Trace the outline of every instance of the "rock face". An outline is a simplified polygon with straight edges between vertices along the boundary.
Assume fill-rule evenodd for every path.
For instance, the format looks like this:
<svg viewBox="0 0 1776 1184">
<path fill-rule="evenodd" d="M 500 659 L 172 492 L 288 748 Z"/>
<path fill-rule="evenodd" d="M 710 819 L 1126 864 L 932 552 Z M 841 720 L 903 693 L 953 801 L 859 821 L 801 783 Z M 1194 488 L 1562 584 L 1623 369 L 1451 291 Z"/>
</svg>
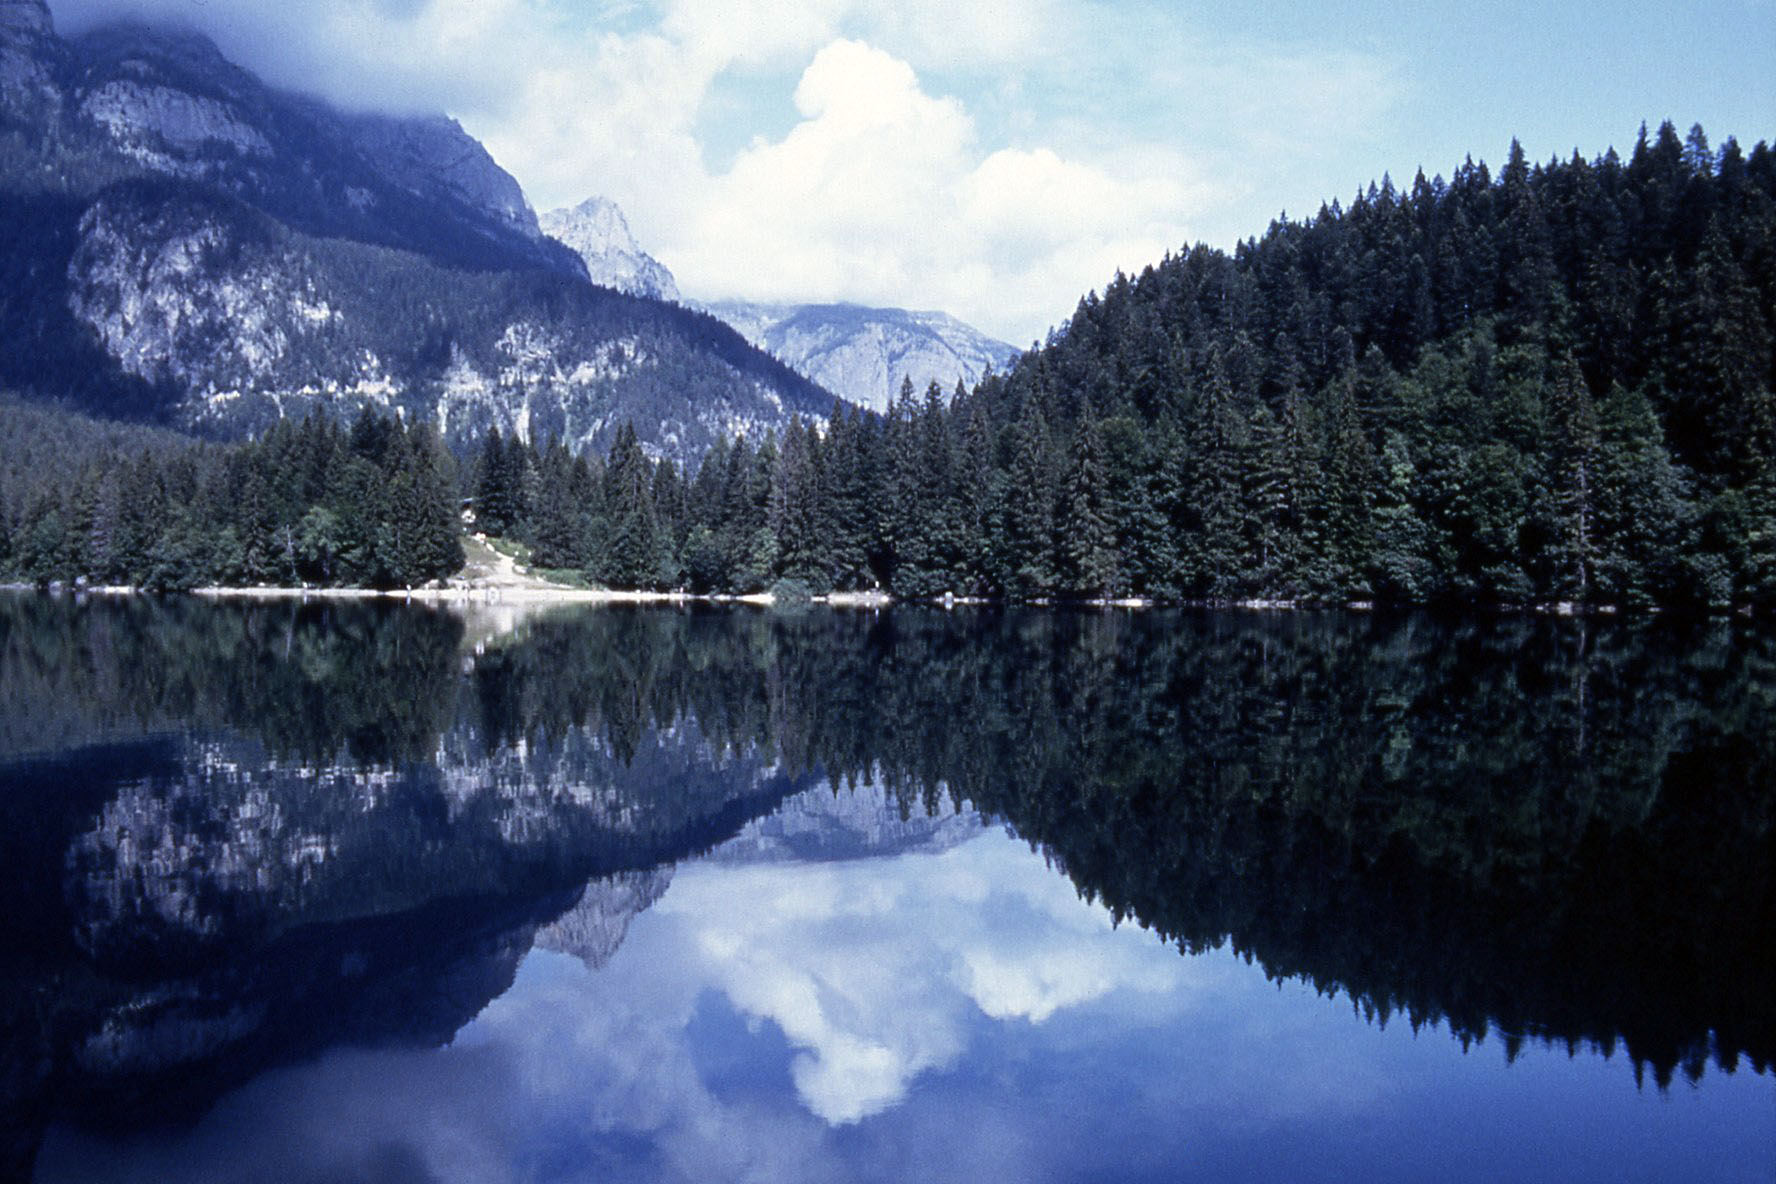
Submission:
<svg viewBox="0 0 1776 1184">
<path fill-rule="evenodd" d="M 632 295 L 590 284 L 582 257 L 543 233 L 517 182 L 453 121 L 347 113 L 270 87 L 227 61 L 207 39 L 134 25 L 106 27 L 65 42 L 35 0 L 0 0 L 0 219 L 0 290 L 19 296 L 0 301 L 0 386 L 68 401 L 93 414 L 145 419 L 224 439 L 258 432 L 279 418 L 325 408 L 347 418 L 368 404 L 435 421 L 454 445 L 470 447 L 490 428 L 538 440 L 556 432 L 573 448 L 604 448 L 626 420 L 655 453 L 688 461 L 719 435 L 776 428 L 794 415 L 822 419 L 832 398 L 712 318 L 655 298 L 673 294 L 669 275 L 635 248 Z M 614 207 L 581 219 L 614 257 L 634 244 Z"/>
<path fill-rule="evenodd" d="M 844 304 L 781 304 L 730 301 L 692 304 L 742 333 L 746 340 L 832 393 L 861 406 L 882 411 L 908 380 L 921 396 L 932 381 L 948 395 L 959 381 L 972 387 L 990 367 L 1003 369 L 1017 351 L 947 314 Z M 618 205 L 595 196 L 575 208 L 551 210 L 539 219 L 544 232 L 568 246 L 584 261 L 593 282 L 635 295 L 678 302 L 679 290 L 671 273 L 637 244 Z"/>
<path fill-rule="evenodd" d="M 716 861 L 734 863 L 831 861 L 946 850 L 979 835 L 985 822 L 972 807 L 946 801 L 909 803 L 904 813 L 900 802 L 879 786 L 863 785 L 848 789 L 823 786 L 792 796 L 773 814 L 753 821 L 710 855 Z"/>
<path fill-rule="evenodd" d="M 351 138 L 367 158 L 379 163 L 385 176 L 408 190 L 454 199 L 531 240 L 542 238 L 537 220 L 516 180 L 499 167 L 480 143 L 469 136 L 454 119 L 443 118 L 399 119 L 376 115 L 357 115 L 344 121 Z"/>
<path fill-rule="evenodd" d="M 540 217 L 542 231 L 567 246 L 582 259 L 593 282 L 628 294 L 675 302 L 679 301 L 679 291 L 671 272 L 641 248 L 632 235 L 621 209 L 607 198 L 595 196 L 575 207 L 555 209 Z"/>
<path fill-rule="evenodd" d="M 60 118 L 60 96 L 55 77 L 66 71 L 66 55 L 54 37 L 50 14 L 41 0 L 0 0 L 0 130 L 10 118 L 24 124 L 45 122 Z"/>
<path fill-rule="evenodd" d="M 866 307 L 848 304 L 800 305 L 718 302 L 700 306 L 740 331 L 747 339 L 838 396 L 866 407 L 882 411 L 908 380 L 919 395 L 934 381 L 947 396 L 959 381 L 970 387 L 990 368 L 1003 369 L 1018 351 L 941 312 Z"/>
<path fill-rule="evenodd" d="M 536 947 L 574 955 L 594 971 L 603 967 L 620 947 L 634 918 L 658 901 L 671 883 L 672 868 L 665 865 L 647 870 L 620 873 L 588 883 L 575 907 L 536 933 Z"/>
<path fill-rule="evenodd" d="M 44 0 L 0 0 L 0 30 L 16 31 L 27 34 L 47 35 L 52 31 L 52 20 Z"/>
</svg>

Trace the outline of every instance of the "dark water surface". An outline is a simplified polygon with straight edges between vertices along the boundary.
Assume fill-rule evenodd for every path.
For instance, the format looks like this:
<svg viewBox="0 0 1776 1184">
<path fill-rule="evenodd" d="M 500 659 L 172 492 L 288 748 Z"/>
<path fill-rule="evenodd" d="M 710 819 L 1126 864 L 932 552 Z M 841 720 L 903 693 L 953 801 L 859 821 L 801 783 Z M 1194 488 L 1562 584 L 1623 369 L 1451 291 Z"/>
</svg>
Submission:
<svg viewBox="0 0 1776 1184">
<path fill-rule="evenodd" d="M 1740 623 L 1184 613 L 806 613 L 602 608 L 542 613 L 0 596 L 0 1177 L 51 1181 L 1206 1180 L 1776 1180 L 1776 638 Z"/>
</svg>

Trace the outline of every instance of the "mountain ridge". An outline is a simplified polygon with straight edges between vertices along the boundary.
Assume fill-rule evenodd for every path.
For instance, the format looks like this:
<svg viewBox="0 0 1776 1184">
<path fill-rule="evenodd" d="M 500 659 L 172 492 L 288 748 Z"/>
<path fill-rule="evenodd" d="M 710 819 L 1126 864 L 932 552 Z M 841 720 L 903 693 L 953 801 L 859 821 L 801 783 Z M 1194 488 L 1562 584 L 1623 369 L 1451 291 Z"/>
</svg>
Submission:
<svg viewBox="0 0 1776 1184">
<path fill-rule="evenodd" d="M 958 382 L 970 388 L 988 373 L 1007 367 L 1019 352 L 945 312 L 870 306 L 851 302 L 778 302 L 682 299 L 673 273 L 638 244 L 618 204 L 596 194 L 574 207 L 551 210 L 538 219 L 543 231 L 569 247 L 582 259 L 593 282 L 622 292 L 677 302 L 709 314 L 737 330 L 750 344 L 772 355 L 803 376 L 849 402 L 882 412 L 908 381 L 920 393 L 933 381 L 947 394 Z"/>
<path fill-rule="evenodd" d="M 970 388 L 991 372 L 1005 368 L 1019 353 L 1014 347 L 990 337 L 946 312 L 879 307 L 846 302 L 804 304 L 715 300 L 695 305 L 732 325 L 751 342 L 848 401 L 882 412 L 908 381 L 920 393 L 934 381 L 946 396 L 958 382 Z"/>
<path fill-rule="evenodd" d="M 470 448 L 490 429 L 540 440 L 558 434 L 575 450 L 606 447 L 624 422 L 633 422 L 650 453 L 687 462 L 718 435 L 774 430 L 794 416 L 823 421 L 832 396 L 702 313 L 594 286 L 579 256 L 543 233 L 518 184 L 454 120 L 354 113 L 267 86 L 199 36 L 125 23 L 62 39 L 41 0 L 9 0 L 0 11 L 0 319 L 0 385 L 110 417 L 149 421 L 216 438 L 251 436 L 279 418 L 324 408 L 345 418 L 368 406 L 437 421 L 454 447 Z"/>
</svg>

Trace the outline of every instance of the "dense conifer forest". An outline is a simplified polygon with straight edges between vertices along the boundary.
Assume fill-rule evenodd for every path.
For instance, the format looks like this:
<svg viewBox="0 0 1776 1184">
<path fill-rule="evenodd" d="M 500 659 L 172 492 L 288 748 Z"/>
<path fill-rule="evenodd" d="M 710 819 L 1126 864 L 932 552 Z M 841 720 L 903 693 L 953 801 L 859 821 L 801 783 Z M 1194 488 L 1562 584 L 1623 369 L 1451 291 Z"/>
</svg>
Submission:
<svg viewBox="0 0 1776 1184">
<path fill-rule="evenodd" d="M 903 392 L 884 418 L 839 414 L 823 433 L 803 423 L 770 440 L 719 442 L 690 476 L 650 463 L 626 437 L 603 464 L 490 438 L 478 473 L 484 522 L 532 542 L 545 566 L 585 568 L 607 584 L 747 592 L 788 580 L 811 590 L 881 588 L 901 597 L 971 596 L 1023 600 L 1144 596 L 1158 599 L 1723 605 L 1776 603 L 1776 156 L 1663 126 L 1631 152 L 1531 166 L 1517 145 L 1496 178 L 1482 163 L 1399 190 L 1388 180 L 1303 222 L 1284 219 L 1231 254 L 1199 245 L 1086 298 L 1064 329 L 974 390 Z"/>
<path fill-rule="evenodd" d="M 722 592 L 880 589 L 902 598 L 1253 600 L 1727 606 L 1776 604 L 1776 155 L 1665 126 L 1641 134 L 1631 154 L 1530 164 L 1516 144 L 1499 174 L 1470 161 L 1445 178 L 1381 183 L 1306 220 L 1281 219 L 1231 253 L 1198 245 L 1086 297 L 1065 327 L 972 390 L 903 392 L 884 417 L 849 410 L 760 439 L 719 440 L 691 467 L 654 459 L 625 427 L 605 457 L 493 434 L 458 465 L 429 432 L 366 416 L 351 428 L 285 423 L 242 449 L 118 450 L 0 484 L 0 572 L 31 580 L 80 578 L 169 587 L 202 580 L 413 585 L 454 571 L 456 495 L 472 499 L 480 529 L 527 544 L 536 567 L 574 571 L 604 586 Z"/>
<path fill-rule="evenodd" d="M 321 416 L 279 423 L 255 443 L 230 446 L 198 444 L 167 431 L 109 424 L 18 403 L 0 402 L 0 574 L 35 582 L 85 582 L 162 590 L 207 585 L 310 584 L 405 588 L 454 573 L 462 566 L 455 462 L 429 426 L 406 427 L 396 418 L 365 411 L 346 429 Z"/>
</svg>

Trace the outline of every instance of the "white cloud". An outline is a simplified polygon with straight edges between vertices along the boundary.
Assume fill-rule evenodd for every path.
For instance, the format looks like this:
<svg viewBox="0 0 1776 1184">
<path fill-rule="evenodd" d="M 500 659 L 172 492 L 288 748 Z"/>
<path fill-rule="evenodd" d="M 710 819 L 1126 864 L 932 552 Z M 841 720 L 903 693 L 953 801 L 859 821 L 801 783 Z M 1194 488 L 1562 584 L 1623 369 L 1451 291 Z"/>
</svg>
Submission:
<svg viewBox="0 0 1776 1184">
<path fill-rule="evenodd" d="M 1031 1180 L 1143 1161 L 1101 1141 L 1107 1132 L 1139 1132 L 1151 1156 L 1216 1155 L 1275 1133 L 1340 1132 L 1379 1104 L 1413 1108 L 1404 1123 L 1444 1121 L 1447 1075 L 1464 1053 L 1451 1039 L 1418 1039 L 1402 1024 L 1381 1033 L 1302 983 L 1280 989 L 1230 951 L 1186 958 L 1148 933 L 1112 922 L 1022 841 L 993 831 L 948 852 L 829 864 L 681 864 L 666 895 L 631 924 L 626 942 L 597 973 L 565 954 L 533 950 L 509 989 L 440 1051 L 339 1051 L 262 1076 L 224 1100 L 190 1132 L 115 1139 L 58 1127 L 37 1163 L 43 1180 L 240 1180 L 267 1163 L 306 1165 L 313 1178 L 426 1178 L 448 1183 L 530 1178 L 541 1156 L 574 1153 L 583 1177 L 697 1180 L 847 1181 L 887 1173 L 910 1179 Z M 789 1082 L 777 1072 L 779 1040 L 788 1044 Z"/>
<path fill-rule="evenodd" d="M 1058 1012 L 1119 994 L 1170 1011 L 1189 971 L 1185 961 L 1140 935 L 1116 932 L 1103 908 L 1081 902 L 1070 883 L 1003 836 L 990 835 L 943 854 L 857 863 L 706 869 L 693 865 L 683 870 L 652 918 L 683 933 L 677 944 L 699 951 L 698 978 L 720 990 L 741 1013 L 774 1023 L 796 1051 L 791 1074 L 805 1105 L 827 1123 L 850 1123 L 880 1112 L 902 1100 L 916 1076 L 952 1065 L 964 1054 L 976 1016 L 1043 1024 Z"/>
<path fill-rule="evenodd" d="M 282 86 L 310 91 L 349 105 L 455 114 L 523 184 L 540 209 L 603 194 L 622 204 L 639 239 L 673 269 L 691 296 L 853 301 L 947 310 L 1017 344 L 1027 344 L 1119 269 L 1135 271 L 1209 227 L 1260 230 L 1228 215 L 1249 197 L 1272 201 L 1263 179 L 1362 130 L 1398 92 L 1379 60 L 1360 54 L 1203 44 L 1187 35 L 1183 18 L 1156 8 L 1086 5 L 1064 0 L 665 0 L 653 5 L 571 5 L 552 0 L 315 0 L 296 6 L 237 0 L 52 0 L 60 24 L 73 28 L 124 13 L 180 20 L 209 32 L 228 55 Z M 789 112 L 792 121 L 713 154 L 698 124 L 719 84 L 741 104 Z"/>
<path fill-rule="evenodd" d="M 1043 148 L 990 150 L 980 145 L 974 121 L 959 101 L 927 93 L 909 64 L 865 43 L 840 39 L 821 48 L 802 75 L 794 93 L 801 120 L 781 139 L 744 150 L 725 174 L 710 179 L 699 213 L 667 231 L 659 252 L 687 289 L 711 295 L 790 300 L 843 300 L 942 308 L 1016 341 L 1063 317 L 1086 289 L 1100 286 L 1117 267 L 1137 268 L 1183 240 L 1191 189 L 1177 178 L 1118 171 Z"/>
</svg>

